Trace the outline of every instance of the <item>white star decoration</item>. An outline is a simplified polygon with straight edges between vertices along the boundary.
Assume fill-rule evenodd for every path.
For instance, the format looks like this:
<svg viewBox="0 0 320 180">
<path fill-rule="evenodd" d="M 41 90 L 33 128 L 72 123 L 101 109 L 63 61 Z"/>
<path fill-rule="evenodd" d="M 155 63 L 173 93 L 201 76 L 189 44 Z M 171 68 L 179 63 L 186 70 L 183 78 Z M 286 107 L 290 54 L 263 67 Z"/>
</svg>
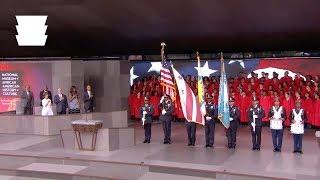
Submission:
<svg viewBox="0 0 320 180">
<path fill-rule="evenodd" d="M 210 69 L 208 65 L 208 61 L 207 60 L 202 68 L 201 66 L 199 71 L 198 67 L 193 67 L 199 72 L 197 73 L 201 76 L 208 77 L 213 73 L 217 72 L 217 70 Z"/>
<path fill-rule="evenodd" d="M 244 61 L 242 60 L 230 60 L 228 64 L 233 64 L 231 63 L 237 62 L 243 67 L 241 68 L 245 68 Z"/>
<path fill-rule="evenodd" d="M 162 67 L 162 63 L 160 62 L 151 62 L 151 66 L 149 70 L 147 71 L 149 72 L 156 71 L 154 72 L 160 73 L 161 67 Z"/>
<path fill-rule="evenodd" d="M 134 72 L 134 68 L 133 66 L 130 70 L 130 84 L 132 87 L 134 79 L 138 78 L 140 76 L 135 75 Z"/>
</svg>

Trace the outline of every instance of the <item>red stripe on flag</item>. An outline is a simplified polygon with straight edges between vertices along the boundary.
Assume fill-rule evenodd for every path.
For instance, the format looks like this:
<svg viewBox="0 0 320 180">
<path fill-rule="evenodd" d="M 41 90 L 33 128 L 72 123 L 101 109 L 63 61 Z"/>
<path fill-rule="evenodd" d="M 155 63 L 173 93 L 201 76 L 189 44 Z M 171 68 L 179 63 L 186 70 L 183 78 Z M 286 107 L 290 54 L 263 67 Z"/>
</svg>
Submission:
<svg viewBox="0 0 320 180">
<path fill-rule="evenodd" d="M 185 83 L 186 89 L 186 114 L 188 119 L 192 119 L 193 109 L 193 103 L 192 92 L 189 86 L 187 86 L 189 85 Z"/>
</svg>

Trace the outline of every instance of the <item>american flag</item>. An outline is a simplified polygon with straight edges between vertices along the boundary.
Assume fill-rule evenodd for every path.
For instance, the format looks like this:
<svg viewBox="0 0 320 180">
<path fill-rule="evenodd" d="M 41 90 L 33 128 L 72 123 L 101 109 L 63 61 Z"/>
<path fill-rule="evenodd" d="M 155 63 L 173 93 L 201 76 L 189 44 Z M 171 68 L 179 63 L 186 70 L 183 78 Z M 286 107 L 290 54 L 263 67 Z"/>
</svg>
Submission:
<svg viewBox="0 0 320 180">
<path fill-rule="evenodd" d="M 163 93 L 164 93 L 170 96 L 172 100 L 175 100 L 175 87 L 172 76 L 171 75 L 170 66 L 166 59 L 164 55 L 164 51 L 162 48 L 161 52 L 162 58 L 162 66 L 160 72 L 160 78 L 161 84 L 163 88 Z"/>
</svg>

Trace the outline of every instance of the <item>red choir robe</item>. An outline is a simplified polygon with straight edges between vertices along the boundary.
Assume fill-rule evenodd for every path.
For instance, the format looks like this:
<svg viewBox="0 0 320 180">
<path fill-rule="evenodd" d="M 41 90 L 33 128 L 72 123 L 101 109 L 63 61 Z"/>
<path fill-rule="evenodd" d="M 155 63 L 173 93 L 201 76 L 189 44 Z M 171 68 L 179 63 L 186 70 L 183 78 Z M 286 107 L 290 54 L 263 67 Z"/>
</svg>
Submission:
<svg viewBox="0 0 320 180">
<path fill-rule="evenodd" d="M 317 127 L 320 127 L 320 99 L 314 101 L 314 106 L 313 104 L 314 108 L 314 123 L 313 125 Z"/>
<path fill-rule="evenodd" d="M 265 112 L 269 112 L 270 109 L 273 103 L 273 102 L 270 97 L 271 96 L 261 96 L 260 100 L 260 104 L 262 108 L 263 108 Z M 270 119 L 266 116 L 262 119 L 264 123 L 265 122 L 268 122 L 269 120 Z"/>
<path fill-rule="evenodd" d="M 285 127 L 286 126 L 290 126 L 291 123 L 290 120 L 291 122 L 290 118 L 290 114 L 295 107 L 295 104 L 293 98 L 290 97 L 289 99 L 284 98 L 282 101 L 282 105 L 285 109 L 286 113 L 286 117 L 287 117 L 284 122 Z"/>
<path fill-rule="evenodd" d="M 310 97 L 309 99 L 305 99 L 302 104 L 302 106 L 306 113 L 307 119 L 308 120 L 307 123 L 313 125 L 314 125 L 314 108 L 313 101 Z"/>
<path fill-rule="evenodd" d="M 230 97 L 234 98 L 234 102 L 235 106 L 240 107 L 240 98 L 238 94 L 234 94 L 236 95 Z"/>
<path fill-rule="evenodd" d="M 162 99 L 158 96 L 151 96 L 150 100 L 150 104 L 152 105 L 154 109 L 153 116 L 157 116 L 156 117 L 160 115 L 159 105 L 160 103 L 160 99 Z"/>
<path fill-rule="evenodd" d="M 178 119 L 183 119 L 184 117 L 183 112 L 181 106 L 180 98 L 177 97 L 175 104 L 175 114 Z"/>
<path fill-rule="evenodd" d="M 134 94 L 130 94 L 128 97 L 128 104 L 130 112 L 130 116 L 134 117 L 135 111 L 133 104 L 133 100 L 135 96 Z"/>
<path fill-rule="evenodd" d="M 135 97 L 133 103 L 135 104 L 133 104 L 135 112 L 135 115 L 134 115 L 136 119 L 140 119 L 141 117 L 140 111 L 140 107 L 143 105 L 144 101 L 143 97 L 137 98 L 139 97 Z"/>
<path fill-rule="evenodd" d="M 280 81 L 281 83 L 286 82 L 288 86 L 290 83 L 291 85 L 292 79 L 292 77 L 288 76 L 285 76 L 281 78 Z"/>
<path fill-rule="evenodd" d="M 251 97 L 249 96 L 240 96 L 240 105 L 239 107 L 241 116 L 240 114 L 240 122 L 243 123 L 247 123 L 248 121 L 248 108 L 250 107 L 251 103 Z"/>
<path fill-rule="evenodd" d="M 295 78 L 294 81 L 294 86 L 296 87 L 300 86 L 300 82 L 303 81 L 303 78 L 301 77 L 297 78 Z"/>
</svg>

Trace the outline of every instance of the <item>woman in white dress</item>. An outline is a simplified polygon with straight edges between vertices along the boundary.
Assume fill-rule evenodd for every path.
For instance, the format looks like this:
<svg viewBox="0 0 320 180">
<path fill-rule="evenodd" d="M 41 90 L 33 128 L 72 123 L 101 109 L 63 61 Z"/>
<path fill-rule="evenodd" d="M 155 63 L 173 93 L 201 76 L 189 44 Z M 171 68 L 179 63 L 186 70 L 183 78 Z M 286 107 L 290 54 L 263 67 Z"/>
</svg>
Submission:
<svg viewBox="0 0 320 180">
<path fill-rule="evenodd" d="M 52 103 L 50 99 L 49 98 L 48 93 L 45 93 L 45 96 L 43 100 L 41 101 L 42 105 L 42 111 L 41 115 L 44 116 L 52 116 L 53 114 L 52 107 Z"/>
</svg>

